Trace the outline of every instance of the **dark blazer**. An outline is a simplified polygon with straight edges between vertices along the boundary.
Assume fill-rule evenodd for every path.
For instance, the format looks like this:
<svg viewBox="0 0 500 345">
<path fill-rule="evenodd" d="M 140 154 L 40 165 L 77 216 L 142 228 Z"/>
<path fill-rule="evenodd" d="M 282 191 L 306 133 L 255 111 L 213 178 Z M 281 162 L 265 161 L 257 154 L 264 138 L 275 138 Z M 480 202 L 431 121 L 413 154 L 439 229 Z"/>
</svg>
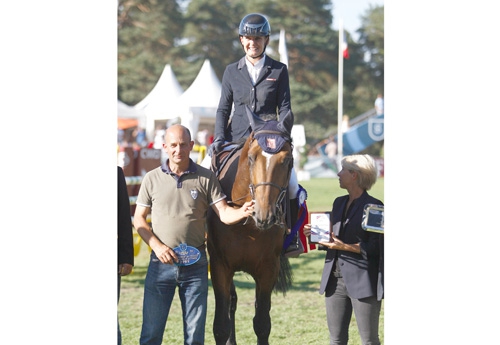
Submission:
<svg viewBox="0 0 500 345">
<path fill-rule="evenodd" d="M 377 300 L 382 300 L 384 297 L 384 245 L 384 235 L 383 235 L 381 236 L 380 237 L 380 251 L 379 272 L 378 277 L 377 296 Z"/>
<path fill-rule="evenodd" d="M 130 204 L 125 177 L 122 168 L 118 165 L 118 194 L 117 211 L 118 219 L 117 217 L 118 233 L 118 264 L 122 264 L 126 263 L 134 265 L 134 258 L 133 237 L 131 217 Z"/>
<path fill-rule="evenodd" d="M 273 114 L 278 110 L 280 119 L 284 117 L 291 109 L 289 82 L 289 75 L 286 65 L 273 59 L 266 55 L 264 65 L 257 80 L 255 85 L 253 85 L 247 69 L 244 56 L 238 61 L 227 66 L 224 72 L 221 87 L 221 95 L 217 111 L 214 138 L 224 137 L 226 141 L 236 141 L 249 135 L 252 129 L 245 110 L 247 105 L 258 116 Z M 234 102 L 234 113 L 229 123 L 232 110 Z M 293 121 L 289 122 L 293 125 Z M 291 128 L 287 129 L 291 132 Z"/>
<path fill-rule="evenodd" d="M 323 294 L 325 290 L 331 274 L 335 257 L 338 251 L 339 266 L 350 298 L 360 299 L 377 295 L 377 289 L 379 268 L 380 240 L 381 234 L 363 230 L 361 225 L 365 204 L 375 204 L 384 205 L 381 201 L 372 197 L 365 191 L 353 204 L 347 215 L 342 233 L 339 236 L 342 214 L 348 201 L 348 195 L 336 198 L 331 213 L 331 217 L 334 234 L 347 244 L 351 244 L 360 243 L 361 250 L 361 254 L 345 251 L 328 249 L 326 255 L 319 293 Z"/>
</svg>

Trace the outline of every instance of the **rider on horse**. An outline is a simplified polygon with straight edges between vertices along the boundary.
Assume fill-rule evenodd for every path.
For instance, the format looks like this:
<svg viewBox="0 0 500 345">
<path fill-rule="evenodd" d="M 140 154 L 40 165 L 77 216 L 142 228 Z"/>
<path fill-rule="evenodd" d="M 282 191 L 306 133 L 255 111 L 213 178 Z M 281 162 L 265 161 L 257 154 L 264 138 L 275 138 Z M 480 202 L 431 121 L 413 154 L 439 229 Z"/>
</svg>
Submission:
<svg viewBox="0 0 500 345">
<path fill-rule="evenodd" d="M 253 13 L 245 16 L 239 26 L 239 40 L 246 55 L 239 60 L 227 66 L 223 75 L 221 95 L 216 115 L 214 141 L 209 150 L 209 156 L 216 154 L 222 150 L 222 146 L 227 142 L 238 142 L 248 137 L 252 130 L 251 125 L 247 117 L 245 108 L 248 106 L 256 115 L 262 117 L 273 114 L 275 119 L 290 113 L 292 120 L 289 124 L 287 129 L 290 133 L 293 125 L 293 114 L 291 110 L 289 79 L 288 70 L 286 65 L 269 57 L 265 53 L 271 32 L 269 21 L 261 14 Z M 286 218 L 288 229 L 292 229 L 297 221 L 300 204 L 299 193 L 306 193 L 299 186 L 296 174 L 292 167 L 288 193 L 289 199 Z M 292 245 L 297 243 L 297 236 L 293 237 Z M 208 166 L 211 159 L 207 158 L 207 162 L 201 165 Z"/>
</svg>

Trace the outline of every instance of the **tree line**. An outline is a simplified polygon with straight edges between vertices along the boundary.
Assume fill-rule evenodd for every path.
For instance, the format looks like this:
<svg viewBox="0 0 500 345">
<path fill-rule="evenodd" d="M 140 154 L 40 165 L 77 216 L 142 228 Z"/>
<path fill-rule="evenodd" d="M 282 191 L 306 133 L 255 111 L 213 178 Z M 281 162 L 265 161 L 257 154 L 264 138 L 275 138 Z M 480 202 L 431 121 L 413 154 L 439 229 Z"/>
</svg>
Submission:
<svg viewBox="0 0 500 345">
<path fill-rule="evenodd" d="M 267 16 L 271 25 L 272 34 L 266 53 L 279 61 L 278 47 L 280 30 L 285 30 L 289 69 L 292 107 L 296 123 L 305 125 L 307 140 L 320 140 L 337 129 L 338 49 L 338 31 L 333 30 L 332 6 L 335 6 L 335 0 L 255 0 L 251 1 L 235 0 L 119 0 L 117 15 L 118 33 L 118 98 L 127 104 L 134 105 L 143 99 L 154 87 L 166 64 L 170 64 L 181 86 L 186 90 L 194 80 L 205 59 L 209 59 L 220 81 L 226 65 L 240 59 L 244 54 L 238 39 L 238 27 L 241 20 L 247 13 L 258 12 Z M 346 31 L 350 57 L 344 60 L 343 108 L 346 115 L 353 118 L 371 109 L 376 95 L 384 90 L 384 6 L 371 6 L 362 16 L 361 26 L 357 31 L 360 37 L 356 43 Z"/>
</svg>

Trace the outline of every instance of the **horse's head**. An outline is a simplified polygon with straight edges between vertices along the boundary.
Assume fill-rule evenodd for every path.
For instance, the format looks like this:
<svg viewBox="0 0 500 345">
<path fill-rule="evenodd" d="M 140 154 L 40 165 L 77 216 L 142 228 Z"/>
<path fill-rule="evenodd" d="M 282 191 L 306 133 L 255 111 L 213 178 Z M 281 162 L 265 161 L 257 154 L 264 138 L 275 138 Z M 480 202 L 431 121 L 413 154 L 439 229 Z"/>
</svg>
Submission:
<svg viewBox="0 0 500 345">
<path fill-rule="evenodd" d="M 291 116 L 290 112 L 279 121 L 274 120 L 264 121 L 247 109 L 247 115 L 249 116 L 253 131 L 245 144 L 248 149 L 247 158 L 250 182 L 249 186 L 251 195 L 255 201 L 253 218 L 258 228 L 267 229 L 276 224 L 284 224 L 283 200 L 286 194 L 293 164 L 291 133 L 286 128 Z"/>
</svg>

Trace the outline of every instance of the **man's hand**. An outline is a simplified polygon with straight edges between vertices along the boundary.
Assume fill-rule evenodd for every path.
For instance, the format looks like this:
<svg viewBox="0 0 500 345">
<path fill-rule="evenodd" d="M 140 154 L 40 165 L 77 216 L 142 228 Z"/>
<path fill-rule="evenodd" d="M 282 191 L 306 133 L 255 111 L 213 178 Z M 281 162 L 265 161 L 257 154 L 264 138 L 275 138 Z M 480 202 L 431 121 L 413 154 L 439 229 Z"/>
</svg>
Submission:
<svg viewBox="0 0 500 345">
<path fill-rule="evenodd" d="M 173 264 L 178 262 L 178 258 L 173 249 L 163 244 L 162 244 L 160 248 L 154 249 L 153 250 L 160 261 L 165 264 Z"/>
<path fill-rule="evenodd" d="M 133 266 L 130 264 L 125 263 L 123 264 L 119 264 L 118 267 L 118 274 L 121 276 L 125 276 L 131 273 L 132 271 Z"/>
</svg>

